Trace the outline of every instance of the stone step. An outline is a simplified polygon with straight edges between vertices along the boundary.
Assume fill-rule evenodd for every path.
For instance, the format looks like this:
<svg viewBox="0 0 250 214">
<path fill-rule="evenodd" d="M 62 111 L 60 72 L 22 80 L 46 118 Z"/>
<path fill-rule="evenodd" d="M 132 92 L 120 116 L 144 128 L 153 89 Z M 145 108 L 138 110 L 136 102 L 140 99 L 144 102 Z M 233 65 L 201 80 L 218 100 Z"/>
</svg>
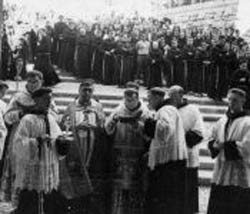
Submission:
<svg viewBox="0 0 250 214">
<path fill-rule="evenodd" d="M 202 170 L 213 171 L 215 160 L 208 156 L 200 156 L 200 165 L 199 169 Z"/>
<path fill-rule="evenodd" d="M 211 106 L 207 105 L 202 105 L 196 104 L 199 108 L 202 113 L 206 113 L 221 114 L 225 114 L 226 110 L 227 112 L 227 108 L 226 106 L 222 106 L 210 105 Z"/>
<path fill-rule="evenodd" d="M 201 156 L 210 157 L 210 153 L 208 149 L 206 148 L 200 148 L 199 155 Z"/>
<path fill-rule="evenodd" d="M 223 112 L 220 112 L 220 108 L 218 108 L 218 112 L 216 112 L 216 107 L 208 108 L 210 107 L 204 107 L 208 110 L 206 111 L 205 112 L 203 107 L 199 107 L 203 117 L 204 121 L 209 122 L 214 122 L 218 120 L 221 116 L 225 110 L 224 108 L 221 108 Z M 119 105 L 120 102 L 121 104 L 122 99 L 113 100 L 101 95 L 99 95 L 98 98 L 100 99 L 100 103 L 102 103 L 105 111 L 109 114 L 112 110 L 113 109 Z M 58 107 L 65 106 L 66 106 L 76 98 L 76 96 L 77 95 L 73 94 L 70 96 L 64 97 L 64 95 L 58 96 L 58 94 L 54 94 L 55 99 L 54 99 L 56 104 Z M 5 100 L 7 103 L 9 100 L 12 96 L 13 95 L 9 93 L 6 97 Z M 211 113 L 209 110 L 207 109 L 211 109 Z"/>
<path fill-rule="evenodd" d="M 198 174 L 199 178 L 199 184 L 203 186 L 209 186 L 211 183 L 212 175 L 213 177 L 213 172 L 209 170 L 199 170 Z"/>
</svg>

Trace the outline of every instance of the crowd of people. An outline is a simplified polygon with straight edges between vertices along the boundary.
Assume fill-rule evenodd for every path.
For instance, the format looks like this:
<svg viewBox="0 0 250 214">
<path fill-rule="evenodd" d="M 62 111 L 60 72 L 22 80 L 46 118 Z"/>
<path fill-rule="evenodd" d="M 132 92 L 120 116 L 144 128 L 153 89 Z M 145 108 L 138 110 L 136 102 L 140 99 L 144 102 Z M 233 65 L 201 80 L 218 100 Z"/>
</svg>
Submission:
<svg viewBox="0 0 250 214">
<path fill-rule="evenodd" d="M 9 86 L 4 82 L 0 82 L 1 107 L 0 116 L 1 164 L 0 191 L 1 201 L 11 202 L 14 214 L 53 214 L 57 213 L 64 214 L 145 214 L 194 214 L 199 212 L 198 174 L 199 162 L 199 145 L 205 137 L 204 122 L 197 106 L 190 104 L 184 95 L 184 89 L 178 85 L 171 86 L 168 92 L 160 87 L 153 87 L 148 92 L 148 105 L 140 98 L 139 85 L 135 82 L 128 82 L 124 90 L 124 99 L 119 105 L 109 116 L 105 116 L 102 106 L 94 94 L 94 81 L 90 79 L 84 79 L 79 86 L 78 96 L 60 116 L 52 96 L 52 89 L 43 86 L 43 74 L 38 71 L 32 71 L 27 73 L 27 81 L 25 89 L 16 93 L 7 105 L 2 100 Z M 249 133 L 250 119 L 248 111 L 245 107 L 247 91 L 240 81 L 228 91 L 228 112 L 216 123 L 209 139 L 208 147 L 212 157 L 216 159 L 211 191 L 208 208 L 208 214 L 226 213 L 235 214 L 239 212 L 245 214 L 250 212 L 249 181 Z"/>
<path fill-rule="evenodd" d="M 250 214 L 249 144 L 250 131 L 250 82 L 248 45 L 235 28 L 216 29 L 209 25 L 207 29 L 188 28 L 184 29 L 171 25 L 171 20 L 165 18 L 160 20 L 140 17 L 136 14 L 131 19 L 113 14 L 105 19 L 97 18 L 94 23 L 77 22 L 60 16 L 53 26 L 43 15 L 42 19 L 38 13 L 36 17 L 46 22 L 45 27 L 37 29 L 31 26 L 24 30 L 16 45 L 12 45 L 11 38 L 14 29 L 6 24 L 3 39 L 3 79 L 27 79 L 25 90 L 17 92 L 7 104 L 3 100 L 9 85 L 0 80 L 0 201 L 10 201 L 13 205 L 15 214 L 80 214 L 84 213 L 93 214 L 194 214 L 199 212 L 198 176 L 199 160 L 199 144 L 204 140 L 205 132 L 201 114 L 196 106 L 189 103 L 185 96 L 185 92 L 204 93 L 211 97 L 219 100 L 228 95 L 228 109 L 225 115 L 216 123 L 210 136 L 208 146 L 211 156 L 216 160 L 207 214 L 237 213 Z M 61 116 L 52 98 L 52 89 L 47 87 L 59 83 L 60 79 L 55 69 L 73 74 L 83 79 L 78 90 L 78 96 Z M 103 84 L 114 84 L 124 88 L 123 101 L 109 116 L 105 115 L 101 103 L 94 97 L 94 80 Z M 148 87 L 148 105 L 140 97 L 139 90 L 140 84 Z M 27 63 L 34 63 L 34 71 L 26 72 Z M 168 92 L 161 86 L 169 86 Z"/>
<path fill-rule="evenodd" d="M 173 26 L 168 18 L 159 19 L 153 18 L 144 18 L 135 13 L 133 17 L 127 17 L 113 13 L 109 16 L 96 18 L 92 22 L 76 21 L 60 16 L 58 20 L 51 23 L 49 19 L 37 13 L 36 19 L 43 20 L 45 27 L 40 29 L 36 26 L 26 27 L 16 47 L 10 49 L 8 32 L 3 35 L 3 61 L 4 79 L 21 77 L 25 77 L 25 64 L 34 63 L 36 69 L 43 72 L 46 85 L 54 85 L 60 81 L 55 69 L 70 73 L 80 78 L 93 78 L 96 82 L 123 87 L 127 81 L 136 81 L 149 88 L 155 86 L 169 86 L 177 84 L 198 95 L 206 94 L 210 97 L 220 100 L 225 97 L 229 83 L 234 73 L 242 62 L 249 61 L 249 46 L 240 35 L 239 31 L 232 27 L 220 29 L 209 25 L 203 28 L 191 27 L 182 29 L 177 26 Z"/>
</svg>

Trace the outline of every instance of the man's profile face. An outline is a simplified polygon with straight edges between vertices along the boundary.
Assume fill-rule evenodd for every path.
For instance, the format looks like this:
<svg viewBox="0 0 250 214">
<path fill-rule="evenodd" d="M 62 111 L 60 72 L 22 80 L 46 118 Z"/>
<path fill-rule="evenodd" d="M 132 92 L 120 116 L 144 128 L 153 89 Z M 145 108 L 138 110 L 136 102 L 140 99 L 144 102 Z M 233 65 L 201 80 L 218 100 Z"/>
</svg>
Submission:
<svg viewBox="0 0 250 214">
<path fill-rule="evenodd" d="M 159 104 L 159 96 L 155 95 L 150 92 L 148 94 L 148 101 L 150 109 L 156 109 L 157 105 Z"/>
<path fill-rule="evenodd" d="M 228 103 L 229 109 L 233 112 L 240 112 L 243 108 L 245 102 L 245 98 L 242 96 L 236 93 L 230 92 L 229 91 L 228 98 Z"/>
<path fill-rule="evenodd" d="M 41 88 L 42 87 L 42 83 L 43 81 L 37 76 L 33 77 L 29 77 L 27 80 L 27 85 L 26 83 L 27 89 L 28 91 L 32 93 Z"/>
</svg>

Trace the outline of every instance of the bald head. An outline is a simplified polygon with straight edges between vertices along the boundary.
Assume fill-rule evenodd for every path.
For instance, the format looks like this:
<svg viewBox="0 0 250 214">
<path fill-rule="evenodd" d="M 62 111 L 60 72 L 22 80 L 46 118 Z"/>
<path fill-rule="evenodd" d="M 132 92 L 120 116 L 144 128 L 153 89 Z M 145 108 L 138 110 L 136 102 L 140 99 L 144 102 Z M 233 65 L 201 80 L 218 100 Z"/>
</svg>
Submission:
<svg viewBox="0 0 250 214">
<path fill-rule="evenodd" d="M 183 100 L 184 90 L 181 86 L 177 85 L 173 85 L 175 86 L 170 87 L 168 92 L 169 94 L 170 99 L 172 104 L 176 106 L 176 107 L 182 104 Z"/>
</svg>

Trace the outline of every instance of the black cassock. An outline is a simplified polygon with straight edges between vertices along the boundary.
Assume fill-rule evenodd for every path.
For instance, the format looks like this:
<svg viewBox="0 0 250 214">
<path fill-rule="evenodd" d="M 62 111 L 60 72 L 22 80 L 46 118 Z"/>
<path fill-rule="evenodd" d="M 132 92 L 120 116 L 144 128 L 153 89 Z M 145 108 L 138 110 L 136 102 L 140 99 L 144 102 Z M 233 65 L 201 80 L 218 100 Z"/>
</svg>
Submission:
<svg viewBox="0 0 250 214">
<path fill-rule="evenodd" d="M 228 83 L 227 79 L 227 68 L 226 55 L 226 51 L 223 46 L 217 45 L 217 46 L 215 49 L 215 56 L 214 54 L 215 60 L 214 58 L 216 68 L 214 69 L 216 69 L 215 74 L 216 72 L 216 82 L 215 86 L 216 92 L 216 96 L 220 99 L 225 96 L 226 96 L 227 90 L 228 85 L 226 84 Z"/>
<path fill-rule="evenodd" d="M 231 50 L 230 50 L 226 53 L 225 57 L 227 73 L 227 85 L 229 84 L 233 74 L 238 68 L 239 64 L 239 61 L 238 60 L 235 52 Z"/>
<path fill-rule="evenodd" d="M 32 29 L 31 30 L 29 33 L 29 37 L 31 49 L 31 54 L 30 52 L 31 57 L 31 61 L 34 62 L 34 58 L 36 53 L 37 40 L 37 36 L 35 31 Z"/>
<path fill-rule="evenodd" d="M 2 64 L 1 62 L 2 70 L 1 79 L 7 79 L 11 78 L 9 63 L 11 59 L 11 50 L 8 42 L 8 38 L 6 34 L 4 34 L 2 38 Z"/>
<path fill-rule="evenodd" d="M 51 63 L 51 45 L 50 38 L 45 36 L 41 40 L 38 44 L 36 49 L 37 55 L 37 60 L 36 58 L 34 69 L 35 69 L 43 73 L 44 79 L 44 84 L 45 86 L 49 86 L 57 84 L 60 80 L 53 67 Z"/>
<path fill-rule="evenodd" d="M 182 53 L 180 49 L 176 48 L 171 48 L 168 53 L 168 57 L 171 62 L 171 81 L 169 81 L 173 84 L 171 85 L 175 84 L 179 85 L 183 87 L 184 87 L 184 68 L 183 64 Z"/>
<path fill-rule="evenodd" d="M 92 42 L 91 53 L 91 68 L 92 78 L 96 80 L 94 81 L 101 82 L 102 82 L 102 68 L 103 56 L 102 39 L 99 37 L 93 37 Z"/>
<path fill-rule="evenodd" d="M 157 86 L 161 86 L 162 84 L 162 72 L 163 58 L 163 54 L 161 50 L 159 49 L 155 49 L 157 50 L 151 50 L 150 55 L 150 65 L 149 74 L 148 78 L 147 85 L 149 88 Z"/>
<path fill-rule="evenodd" d="M 74 59 L 76 40 L 76 31 L 67 27 L 68 28 L 65 28 L 63 32 L 62 49 L 59 56 L 59 63 L 60 67 L 68 72 L 74 72 Z"/>
<path fill-rule="evenodd" d="M 209 85 L 208 87 L 209 80 L 210 67 L 210 63 L 211 64 L 209 52 L 207 49 L 199 49 L 198 51 L 197 49 L 196 56 L 195 73 L 194 80 L 194 91 L 200 93 L 207 93 Z"/>
<path fill-rule="evenodd" d="M 66 23 L 62 22 L 58 22 L 54 24 L 53 45 L 52 49 L 53 55 L 53 63 L 57 65 L 61 68 L 62 66 L 62 60 L 59 60 L 59 56 L 62 55 L 62 47 L 63 33 L 65 29 L 67 27 Z"/>
<path fill-rule="evenodd" d="M 76 46 L 76 50 L 77 54 L 76 59 L 76 74 L 81 78 L 90 78 L 91 76 L 91 68 L 90 70 L 91 64 L 91 60 L 90 43 L 90 39 L 88 35 L 82 36 L 81 35 L 77 37 Z"/>
<path fill-rule="evenodd" d="M 125 86 L 125 85 L 128 81 L 132 81 L 135 71 L 135 65 L 134 61 L 136 52 L 135 51 L 135 50 L 131 44 L 129 46 L 125 46 L 122 44 L 120 48 L 117 49 L 116 53 L 117 61 L 117 65 L 115 75 L 115 84 L 117 84 L 120 86 Z"/>
<path fill-rule="evenodd" d="M 113 77 L 115 73 L 116 63 L 117 58 L 116 57 L 114 53 L 110 52 L 111 50 L 116 48 L 115 42 L 113 40 L 109 39 L 104 41 L 103 42 L 103 48 L 104 54 L 102 64 L 102 75 L 103 83 L 106 84 L 114 84 Z"/>
<path fill-rule="evenodd" d="M 187 91 L 195 91 L 195 86 L 196 84 L 194 80 L 196 75 L 195 66 L 196 61 L 195 60 L 195 55 L 196 49 L 192 46 L 185 46 L 183 50 L 184 68 L 184 73 L 185 87 Z"/>
</svg>

